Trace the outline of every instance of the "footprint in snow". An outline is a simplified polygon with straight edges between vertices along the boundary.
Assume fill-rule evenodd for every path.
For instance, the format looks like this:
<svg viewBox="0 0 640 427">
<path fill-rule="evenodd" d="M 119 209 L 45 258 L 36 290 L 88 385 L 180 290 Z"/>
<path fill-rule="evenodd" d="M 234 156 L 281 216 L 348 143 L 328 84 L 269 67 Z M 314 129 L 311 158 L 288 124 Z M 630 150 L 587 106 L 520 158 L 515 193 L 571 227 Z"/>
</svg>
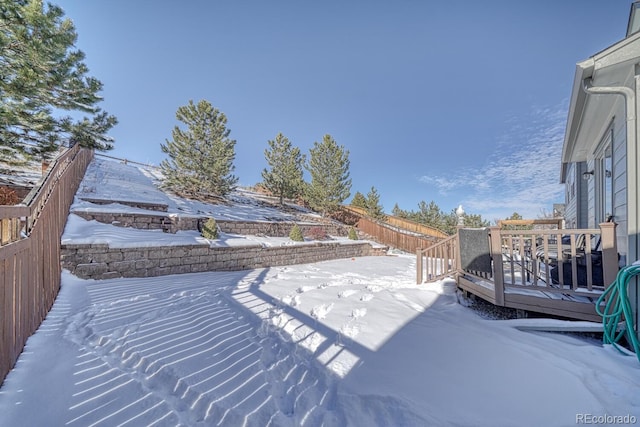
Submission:
<svg viewBox="0 0 640 427">
<path fill-rule="evenodd" d="M 356 309 L 352 310 L 351 317 L 354 318 L 358 318 L 366 316 L 367 310 L 366 308 L 358 308 L 360 309 Z"/>
<path fill-rule="evenodd" d="M 360 297 L 360 301 L 367 302 L 373 299 L 374 295 L 370 293 L 366 293 L 368 294 L 365 294 Z"/>
<path fill-rule="evenodd" d="M 340 333 L 345 336 L 350 338 L 354 338 L 358 335 L 360 331 L 358 326 L 345 324 L 340 329 Z"/>
<path fill-rule="evenodd" d="M 287 295 L 281 298 L 282 303 L 283 303 L 292 307 L 294 307 L 300 304 L 300 296 L 298 295 L 292 296 L 294 295 Z"/>
<path fill-rule="evenodd" d="M 365 288 L 370 292 L 375 293 L 382 291 L 383 288 L 381 286 L 375 285 L 369 285 Z"/>
<path fill-rule="evenodd" d="M 344 290 L 338 293 L 338 297 L 341 298 L 346 298 L 358 292 L 358 291 L 350 289 L 346 289 L 348 290 Z"/>
<path fill-rule="evenodd" d="M 324 319 L 329 312 L 333 309 L 334 304 L 332 303 L 330 304 L 323 304 L 316 306 L 311 310 L 310 315 L 314 318 L 319 320 Z"/>
</svg>

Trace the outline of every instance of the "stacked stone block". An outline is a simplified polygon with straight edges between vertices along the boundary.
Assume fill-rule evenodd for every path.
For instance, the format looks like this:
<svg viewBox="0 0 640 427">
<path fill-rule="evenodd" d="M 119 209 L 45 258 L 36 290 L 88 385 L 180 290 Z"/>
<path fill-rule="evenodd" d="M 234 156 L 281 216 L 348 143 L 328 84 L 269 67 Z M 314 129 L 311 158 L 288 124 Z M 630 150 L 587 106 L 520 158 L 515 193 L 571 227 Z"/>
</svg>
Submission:
<svg viewBox="0 0 640 427">
<path fill-rule="evenodd" d="M 86 220 L 95 220 L 99 222 L 124 227 L 129 227 L 139 229 L 160 229 L 167 232 L 174 233 L 178 231 L 193 230 L 198 230 L 200 222 L 207 219 L 203 217 L 194 217 L 178 215 L 129 213 L 89 212 L 79 210 L 72 212 Z M 216 219 L 216 223 L 222 232 L 241 235 L 261 235 L 271 237 L 287 237 L 295 222 L 291 221 L 276 221 L 272 222 L 260 221 L 235 221 Z M 328 223 L 297 222 L 305 235 L 313 228 L 318 227 L 323 228 L 326 234 L 334 236 L 347 236 L 348 228 L 341 224 Z"/>
<path fill-rule="evenodd" d="M 314 262 L 334 259 L 382 255 L 386 254 L 387 247 L 374 247 L 368 242 L 351 242 L 347 243 L 329 242 L 316 243 L 265 248 L 259 245 L 251 245 L 235 247 L 211 247 L 207 245 L 192 245 L 126 248 L 112 248 L 105 244 L 66 244 L 61 247 L 62 266 L 77 276 L 86 279 L 105 279 L 121 277 L 148 277 L 209 271 L 230 271 Z"/>
</svg>

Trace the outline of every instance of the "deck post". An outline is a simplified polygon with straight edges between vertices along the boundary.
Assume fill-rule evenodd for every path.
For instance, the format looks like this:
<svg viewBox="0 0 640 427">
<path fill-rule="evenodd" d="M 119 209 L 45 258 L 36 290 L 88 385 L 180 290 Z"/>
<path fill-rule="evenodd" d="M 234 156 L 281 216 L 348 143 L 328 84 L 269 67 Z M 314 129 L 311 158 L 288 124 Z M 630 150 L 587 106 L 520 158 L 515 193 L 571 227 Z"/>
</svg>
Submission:
<svg viewBox="0 0 640 427">
<path fill-rule="evenodd" d="M 495 305 L 504 306 L 504 277 L 503 264 L 502 245 L 500 231 L 500 226 L 489 227 L 491 256 L 493 265 L 493 276 L 495 296 Z"/>
<path fill-rule="evenodd" d="M 422 250 L 421 248 L 417 248 L 416 253 L 416 264 L 417 272 L 416 283 L 418 284 L 422 284 L 423 282 L 423 267 L 422 263 L 423 259 Z"/>
<path fill-rule="evenodd" d="M 463 228 L 464 228 L 464 226 L 458 225 L 456 229 L 456 233 L 457 239 L 456 237 L 455 241 L 451 247 L 453 248 L 453 254 L 452 254 L 455 260 L 455 269 L 456 273 L 460 273 L 462 269 L 461 261 L 460 256 L 460 239 L 459 230 Z"/>
<path fill-rule="evenodd" d="M 613 222 L 607 222 L 605 223 L 600 223 L 599 226 L 601 230 L 602 265 L 603 269 L 603 276 L 605 287 L 607 287 L 615 281 L 619 268 L 618 256 L 615 230 L 616 224 Z"/>
</svg>

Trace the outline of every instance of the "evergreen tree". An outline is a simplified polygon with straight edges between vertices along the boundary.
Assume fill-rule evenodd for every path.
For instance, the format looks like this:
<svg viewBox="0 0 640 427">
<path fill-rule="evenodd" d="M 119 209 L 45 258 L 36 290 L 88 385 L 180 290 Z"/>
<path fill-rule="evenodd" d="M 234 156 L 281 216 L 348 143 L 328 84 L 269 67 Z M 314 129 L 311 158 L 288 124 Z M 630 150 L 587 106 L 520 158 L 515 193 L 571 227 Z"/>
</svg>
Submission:
<svg viewBox="0 0 640 427">
<path fill-rule="evenodd" d="M 427 205 L 425 201 L 421 201 L 418 206 L 419 210 L 416 214 L 416 221 L 429 226 L 436 228 L 441 228 L 446 215 L 434 201 L 432 201 Z"/>
<path fill-rule="evenodd" d="M 482 228 L 490 226 L 490 222 L 482 218 L 480 214 L 469 214 L 465 213 L 463 216 L 464 220 L 464 224 L 466 227 L 477 228 Z"/>
<path fill-rule="evenodd" d="M 458 219 L 457 215 L 455 211 L 457 209 L 453 209 L 448 215 L 444 215 L 439 229 L 450 235 L 456 234 L 458 223 Z M 464 227 L 475 228 L 481 228 L 490 226 L 490 222 L 482 219 L 481 215 L 477 214 L 473 214 L 463 213 L 463 223 Z"/>
<path fill-rule="evenodd" d="M 440 230 L 450 235 L 455 234 L 457 230 L 458 218 L 454 209 L 448 214 L 443 212 L 433 200 L 428 205 L 425 201 L 421 201 L 418 205 L 419 211 L 407 211 L 400 209 L 396 203 L 392 212 L 394 216 L 414 221 Z M 481 215 L 464 213 L 463 217 L 464 221 L 464 226 L 476 228 L 487 227 L 490 225 L 489 221 L 482 219 Z"/>
<path fill-rule="evenodd" d="M 368 208 L 367 207 L 367 200 L 363 194 L 358 191 L 357 191 L 354 196 L 350 204 L 352 206 L 364 209 Z"/>
<path fill-rule="evenodd" d="M 358 240 L 358 236 L 356 231 L 354 227 L 349 228 L 348 237 L 350 240 Z"/>
<path fill-rule="evenodd" d="M 294 224 L 294 225 L 290 231 L 289 236 L 291 240 L 299 242 L 303 242 L 304 238 L 301 230 L 298 224 Z"/>
<path fill-rule="evenodd" d="M 312 208 L 325 214 L 338 208 L 342 202 L 350 196 L 351 182 L 349 175 L 349 151 L 342 146 L 338 146 L 334 139 L 329 135 L 324 135 L 322 143 L 314 142 L 314 146 L 310 151 L 309 163 L 305 166 L 311 176 L 311 181 L 307 188 L 306 199 Z"/>
<path fill-rule="evenodd" d="M 236 141 L 229 138 L 230 130 L 226 128 L 227 120 L 226 116 L 207 101 L 202 99 L 195 105 L 191 99 L 188 105 L 179 107 L 176 114 L 176 119 L 186 125 L 186 129 L 175 126 L 172 132 L 173 140 L 166 140 L 166 144 L 161 144 L 161 150 L 169 156 L 169 160 L 163 160 L 160 165 L 164 176 L 163 183 L 165 187 L 185 196 L 209 195 L 218 196 L 225 196 L 235 188 L 238 178 L 232 175 Z"/>
<path fill-rule="evenodd" d="M 284 198 L 294 198 L 302 194 L 303 188 L 303 171 L 304 157 L 301 153 L 299 148 L 293 147 L 291 143 L 282 133 L 278 133 L 275 140 L 269 140 L 268 143 L 270 148 L 265 150 L 265 157 L 270 168 L 262 170 L 262 176 L 264 185 L 271 193 L 279 198 L 279 202 L 282 207 Z"/>
<path fill-rule="evenodd" d="M 12 163 L 18 163 L 34 155 L 46 160 L 59 145 L 79 144 L 100 150 L 112 149 L 113 139 L 105 134 L 118 122 L 116 118 L 101 110 L 97 105 L 102 100 L 98 94 L 102 89 L 102 82 L 87 75 L 88 69 L 83 62 L 85 57 L 82 51 L 75 49 L 77 34 L 72 21 L 64 16 L 64 12 L 60 7 L 38 0 L 0 0 L 0 141 L 0 160 Z M 71 111 L 89 114 L 78 122 L 67 116 L 54 115 L 53 110 Z"/>
<path fill-rule="evenodd" d="M 366 202 L 366 207 L 368 215 L 374 219 L 383 220 L 386 218 L 383 207 L 380 203 L 380 196 L 376 189 L 372 185 L 371 189 L 367 195 Z"/>
<path fill-rule="evenodd" d="M 396 202 L 392 210 L 392 215 L 400 218 L 407 219 L 408 219 L 409 215 L 410 214 L 406 211 L 398 207 L 400 206 Z"/>
</svg>

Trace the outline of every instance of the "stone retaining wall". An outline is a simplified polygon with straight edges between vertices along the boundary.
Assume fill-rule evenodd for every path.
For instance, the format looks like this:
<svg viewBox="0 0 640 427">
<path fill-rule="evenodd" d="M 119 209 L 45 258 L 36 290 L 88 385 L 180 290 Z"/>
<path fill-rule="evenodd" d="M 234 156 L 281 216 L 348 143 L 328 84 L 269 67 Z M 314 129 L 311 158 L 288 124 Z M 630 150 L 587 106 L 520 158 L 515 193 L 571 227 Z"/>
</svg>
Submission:
<svg viewBox="0 0 640 427">
<path fill-rule="evenodd" d="M 118 200 L 108 199 L 100 199 L 85 197 L 80 197 L 80 199 L 91 203 L 101 205 L 116 204 L 120 204 L 137 208 L 148 210 L 163 212 L 167 212 L 168 208 L 168 205 L 160 203 L 155 203 L 135 201 Z"/>
<path fill-rule="evenodd" d="M 198 230 L 198 223 L 206 217 L 191 217 L 187 216 L 154 214 L 97 212 L 74 211 L 73 213 L 87 220 L 95 220 L 102 223 L 113 224 L 118 226 L 142 229 L 160 229 L 172 233 L 183 230 Z M 222 232 L 241 235 L 262 235 L 272 237 L 287 237 L 295 222 L 291 221 L 278 221 L 274 222 L 215 220 Z M 322 228 L 326 234 L 334 236 L 348 236 L 349 227 L 339 224 L 321 224 L 306 222 L 297 222 L 304 235 L 308 235 L 315 228 Z"/>
<path fill-rule="evenodd" d="M 62 266 L 77 276 L 84 279 L 105 279 L 121 277 L 145 277 L 209 271 L 229 271 L 316 262 L 326 260 L 387 254 L 387 247 L 374 247 L 368 242 L 351 242 L 347 243 L 329 242 L 316 243 L 264 248 L 259 245 L 232 247 L 210 247 L 206 245 L 192 245 L 126 248 L 111 248 L 106 244 L 69 244 L 61 246 L 61 254 Z"/>
<path fill-rule="evenodd" d="M 262 235 L 272 237 L 288 237 L 292 227 L 297 223 L 288 221 L 274 222 L 244 221 L 238 221 L 216 220 L 220 230 L 226 233 L 244 235 Z M 314 228 L 322 228 L 326 234 L 333 236 L 348 236 L 349 227 L 339 224 L 324 224 L 304 222 L 297 222 L 304 236 L 311 234 Z"/>
</svg>

